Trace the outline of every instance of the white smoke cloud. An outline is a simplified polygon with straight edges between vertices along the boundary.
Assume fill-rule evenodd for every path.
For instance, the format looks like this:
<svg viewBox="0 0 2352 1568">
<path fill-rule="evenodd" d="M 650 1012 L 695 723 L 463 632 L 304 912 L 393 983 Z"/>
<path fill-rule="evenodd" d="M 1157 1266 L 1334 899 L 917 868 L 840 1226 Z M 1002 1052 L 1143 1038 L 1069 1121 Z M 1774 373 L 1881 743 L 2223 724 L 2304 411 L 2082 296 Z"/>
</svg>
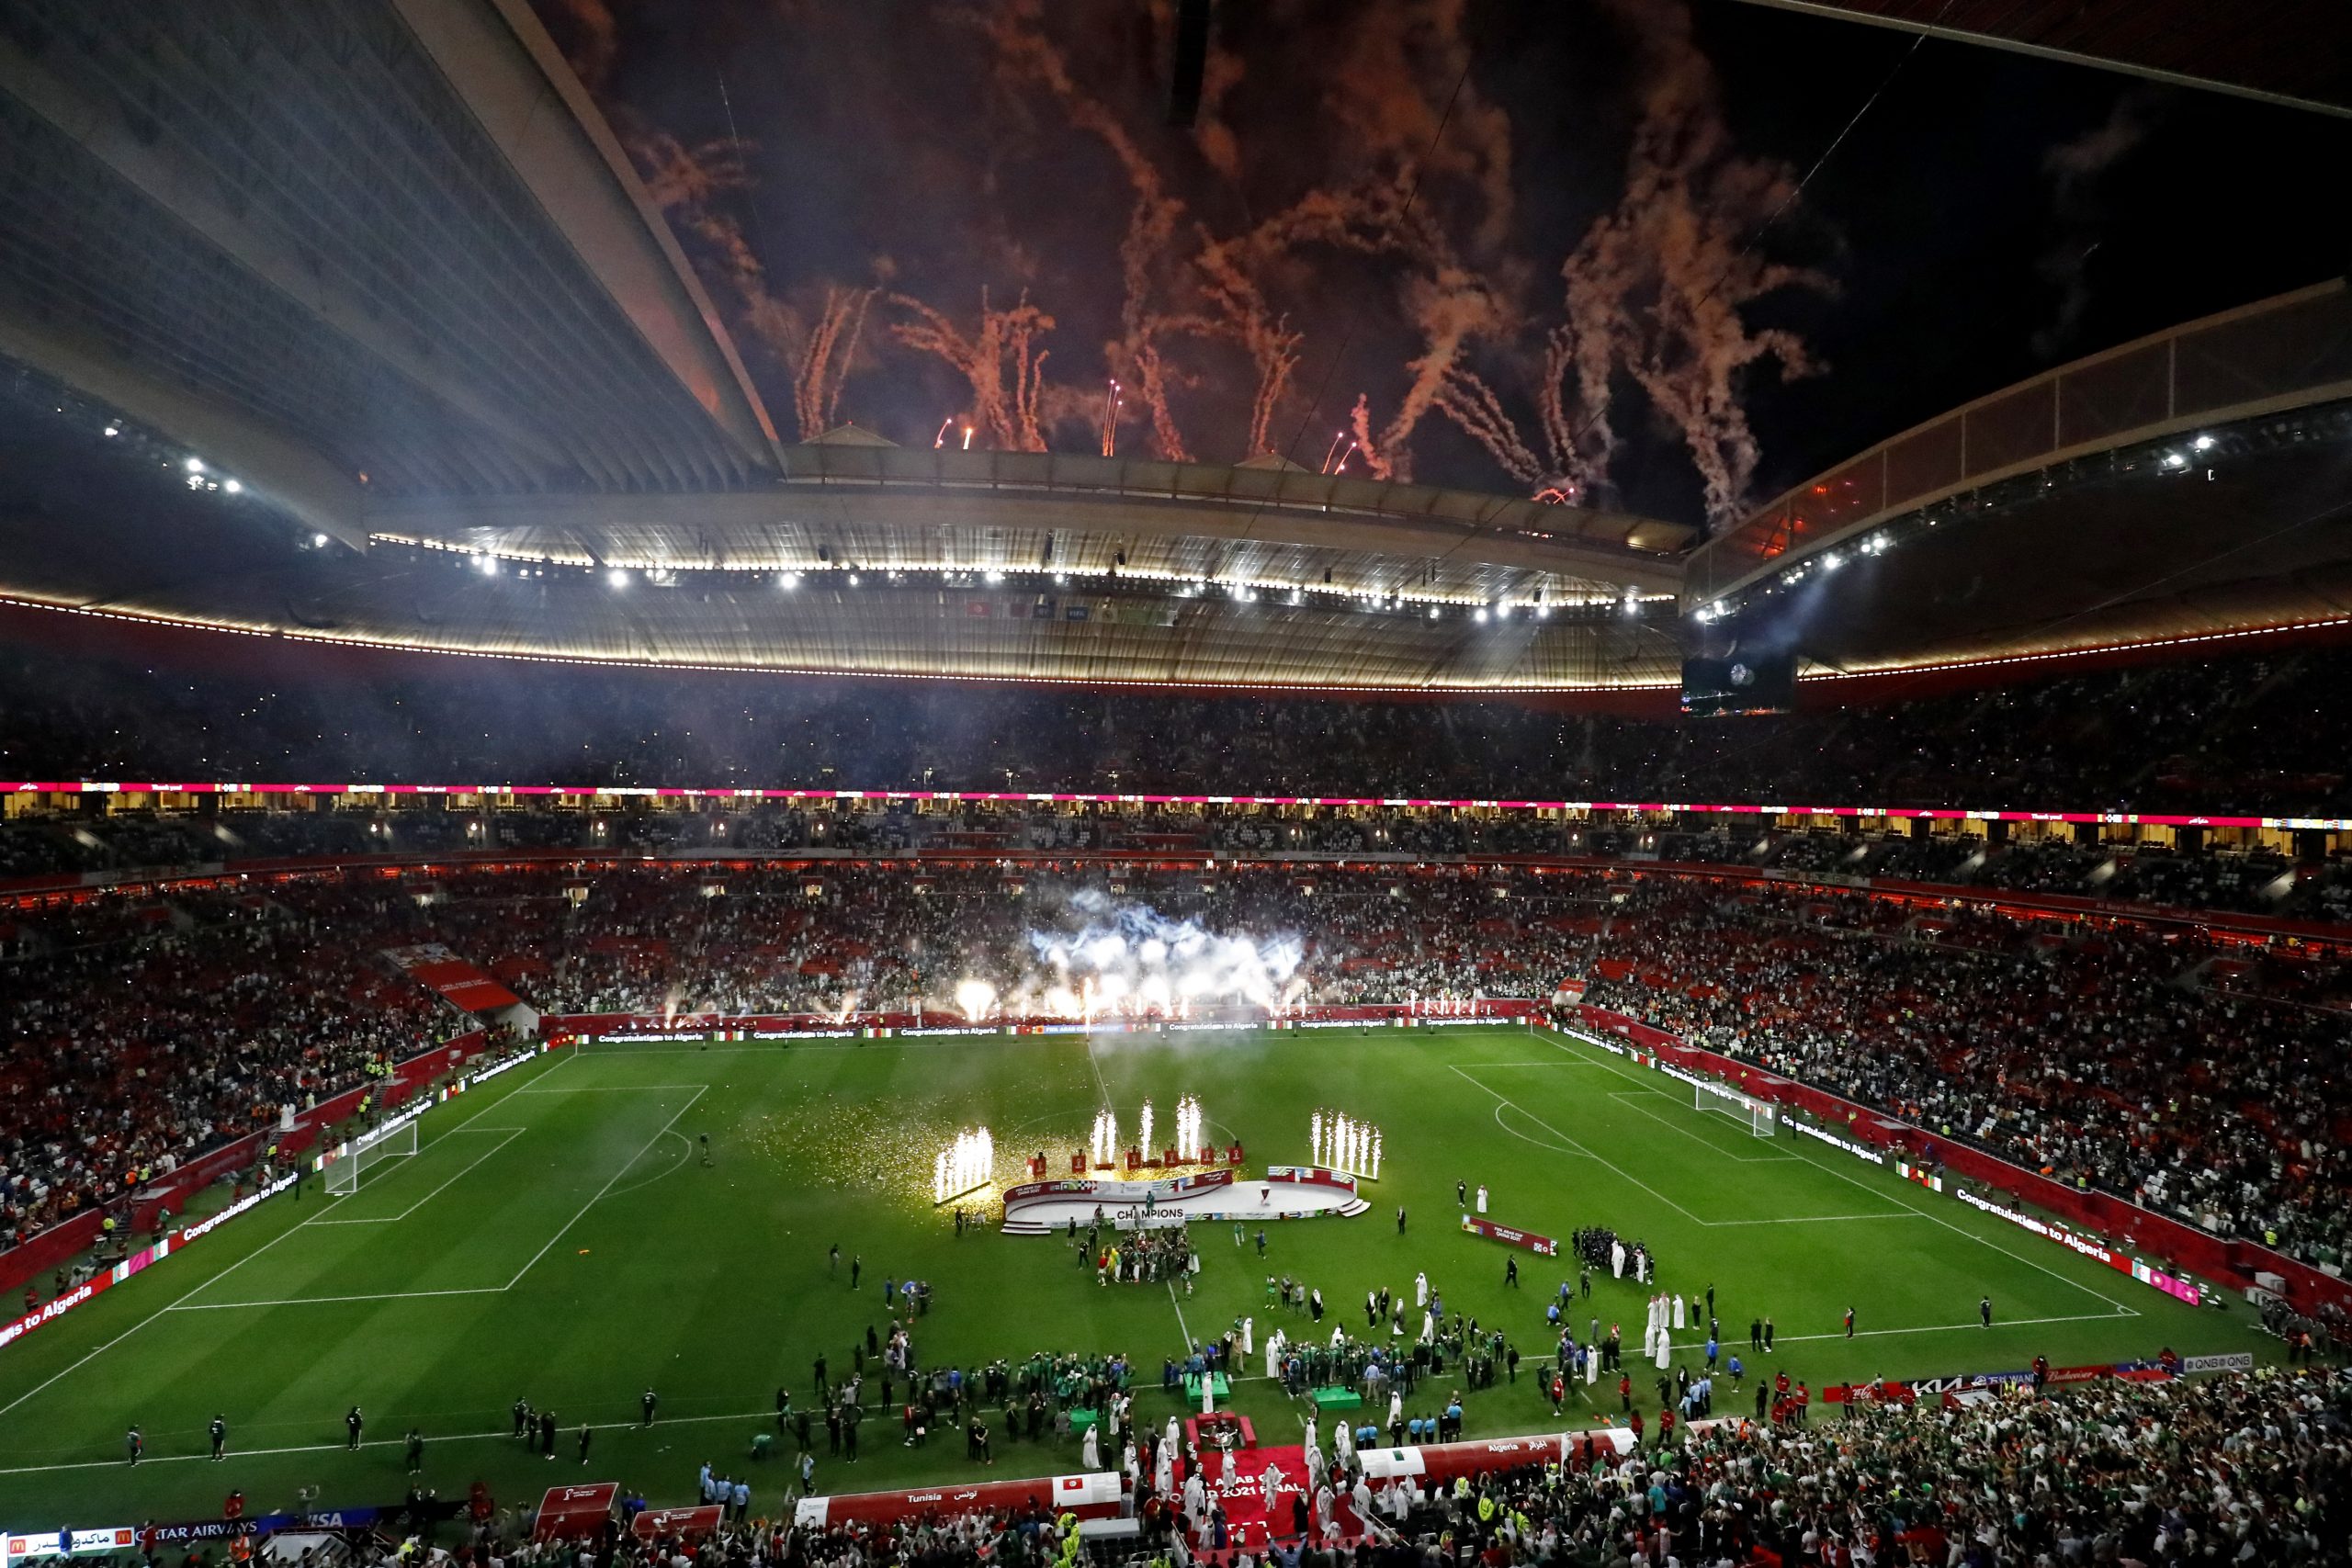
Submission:
<svg viewBox="0 0 2352 1568">
<path fill-rule="evenodd" d="M 1043 1016 L 1074 1019 L 1117 1015 L 1182 1016 L 1200 1009 L 1238 1004 L 1272 1008 L 1296 1000 L 1306 990 L 1304 940 L 1293 933 L 1266 937 L 1214 931 L 1192 919 L 1173 919 L 1141 904 L 1116 900 L 1095 889 L 1072 896 L 1067 907 L 1075 919 L 1056 929 L 1027 931 L 1025 952 L 1007 958 L 1018 970 L 987 978 L 967 974 L 954 987 L 955 1009 L 969 1018 Z"/>
<path fill-rule="evenodd" d="M 1029 932 L 1033 952 L 1050 977 L 1044 986 L 1021 989 L 1076 996 L 1082 1005 L 1091 998 L 1091 1011 L 1167 1011 L 1235 1002 L 1271 1008 L 1286 999 L 1305 956 L 1304 942 L 1295 934 L 1267 938 L 1215 932 L 1190 919 L 1174 919 L 1141 904 L 1116 901 L 1091 888 L 1073 897 L 1069 907 L 1083 919 L 1079 930 Z"/>
</svg>

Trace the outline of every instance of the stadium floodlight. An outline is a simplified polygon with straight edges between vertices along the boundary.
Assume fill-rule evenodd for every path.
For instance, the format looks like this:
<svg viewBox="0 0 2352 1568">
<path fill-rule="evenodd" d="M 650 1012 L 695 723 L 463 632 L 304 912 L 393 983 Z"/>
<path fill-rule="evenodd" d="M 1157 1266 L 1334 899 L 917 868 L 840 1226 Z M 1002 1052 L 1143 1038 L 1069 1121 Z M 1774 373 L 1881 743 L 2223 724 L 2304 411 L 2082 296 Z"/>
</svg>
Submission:
<svg viewBox="0 0 2352 1568">
<path fill-rule="evenodd" d="M 205 465 L 199 457 L 192 456 L 186 459 L 185 466 L 186 471 L 192 475 L 202 474 L 205 470 Z"/>
<path fill-rule="evenodd" d="M 2210 451 L 2217 444 L 2215 438 L 2209 434 L 2200 434 L 2193 444 L 2194 449 L 2199 452 Z"/>
<path fill-rule="evenodd" d="M 847 575 L 846 581 L 848 585 L 852 587 L 859 586 L 861 580 L 859 574 L 853 571 Z"/>
<path fill-rule="evenodd" d="M 240 481 L 232 477 L 222 480 L 222 488 L 227 493 L 237 494 L 242 492 L 243 487 Z"/>
<path fill-rule="evenodd" d="M 779 587 L 787 592 L 796 590 L 801 582 L 800 573 L 786 570 L 779 575 Z"/>
<path fill-rule="evenodd" d="M 1844 564 L 1843 558 L 1839 553 L 1833 551 L 1825 555 L 1821 559 L 1821 566 L 1825 571 L 1835 571 Z"/>
<path fill-rule="evenodd" d="M 989 569 L 984 572 L 984 581 L 990 585 L 1001 584 L 1004 580 L 1004 575 L 1002 571 L 995 569 Z"/>
<path fill-rule="evenodd" d="M 475 556 L 475 568 L 484 575 L 493 576 L 498 574 L 500 568 L 495 557 L 486 554 Z"/>
<path fill-rule="evenodd" d="M 104 428 L 104 435 L 108 438 L 112 438 L 118 436 L 119 433 L 119 427 L 113 424 L 109 424 Z"/>
<path fill-rule="evenodd" d="M 606 579 L 609 586 L 615 589 L 624 589 L 628 586 L 630 579 L 629 574 L 625 569 L 614 568 L 607 572 Z"/>
<path fill-rule="evenodd" d="M 1474 613 L 1474 621 L 1480 624 L 1485 623 L 1488 618 L 1488 610 L 1484 606 L 1480 606 Z"/>
<path fill-rule="evenodd" d="M 1429 607 L 1428 619 L 1434 620 L 1440 618 L 1440 609 L 1438 605 L 1433 604 Z"/>
</svg>

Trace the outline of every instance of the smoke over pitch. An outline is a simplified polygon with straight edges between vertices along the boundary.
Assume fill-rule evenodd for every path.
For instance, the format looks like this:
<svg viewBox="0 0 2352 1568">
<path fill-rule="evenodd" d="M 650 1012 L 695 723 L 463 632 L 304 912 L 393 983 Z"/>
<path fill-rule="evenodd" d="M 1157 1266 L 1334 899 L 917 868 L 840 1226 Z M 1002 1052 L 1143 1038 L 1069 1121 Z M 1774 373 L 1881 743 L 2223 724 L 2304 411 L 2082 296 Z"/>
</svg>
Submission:
<svg viewBox="0 0 2352 1568">
<path fill-rule="evenodd" d="M 954 1005 L 968 1018 L 1040 1016 L 1078 1019 L 1109 1016 L 1182 1016 L 1198 1009 L 1228 1005 L 1272 1008 L 1297 999 L 1306 987 L 1299 972 L 1306 953 L 1300 937 L 1287 933 L 1269 937 L 1214 931 L 1193 920 L 1172 919 L 1151 908 L 1088 889 L 1070 897 L 1067 907 L 1073 919 L 1060 929 L 1027 932 L 1031 961 L 1019 975 L 996 980 L 969 976 L 956 986 Z"/>
</svg>

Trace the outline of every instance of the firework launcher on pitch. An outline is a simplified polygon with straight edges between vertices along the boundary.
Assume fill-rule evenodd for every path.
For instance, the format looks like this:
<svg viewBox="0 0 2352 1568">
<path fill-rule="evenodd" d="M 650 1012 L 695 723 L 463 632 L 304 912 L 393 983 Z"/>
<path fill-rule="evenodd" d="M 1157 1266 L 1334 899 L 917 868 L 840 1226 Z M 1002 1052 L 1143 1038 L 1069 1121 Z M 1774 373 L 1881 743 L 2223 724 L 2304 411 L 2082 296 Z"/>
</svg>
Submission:
<svg viewBox="0 0 2352 1568">
<path fill-rule="evenodd" d="M 1315 1164 L 1367 1179 L 1378 1179 L 1383 1155 L 1381 1131 L 1378 1127 L 1330 1110 L 1317 1110 L 1310 1117 L 1310 1138 Z"/>
<path fill-rule="evenodd" d="M 994 1152 L 991 1134 L 987 1127 L 959 1131 L 952 1144 L 939 1150 L 934 1158 L 934 1205 L 943 1204 L 992 1184 L 994 1178 Z"/>
</svg>

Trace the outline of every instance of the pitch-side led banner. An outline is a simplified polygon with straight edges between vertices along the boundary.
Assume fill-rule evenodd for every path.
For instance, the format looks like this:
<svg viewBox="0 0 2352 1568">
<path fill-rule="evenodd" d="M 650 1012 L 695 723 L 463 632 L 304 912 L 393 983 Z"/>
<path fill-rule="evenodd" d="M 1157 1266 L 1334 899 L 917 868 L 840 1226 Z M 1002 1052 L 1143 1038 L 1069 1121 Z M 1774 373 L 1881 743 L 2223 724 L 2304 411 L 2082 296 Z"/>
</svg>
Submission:
<svg viewBox="0 0 2352 1568">
<path fill-rule="evenodd" d="M 1503 1225 L 1475 1215 L 1464 1214 L 1461 1221 L 1461 1227 L 1465 1232 L 1525 1248 L 1543 1256 L 1553 1257 L 1558 1254 L 1557 1241 L 1551 1237 Z"/>
<path fill-rule="evenodd" d="M 2154 1269 L 2063 1224 L 2000 1205 L 1962 1188 L 1954 1193 L 1962 1202 L 2061 1245 L 2084 1257 L 2104 1264 L 2193 1306 L 2202 1299 L 2197 1284 Z"/>
</svg>

